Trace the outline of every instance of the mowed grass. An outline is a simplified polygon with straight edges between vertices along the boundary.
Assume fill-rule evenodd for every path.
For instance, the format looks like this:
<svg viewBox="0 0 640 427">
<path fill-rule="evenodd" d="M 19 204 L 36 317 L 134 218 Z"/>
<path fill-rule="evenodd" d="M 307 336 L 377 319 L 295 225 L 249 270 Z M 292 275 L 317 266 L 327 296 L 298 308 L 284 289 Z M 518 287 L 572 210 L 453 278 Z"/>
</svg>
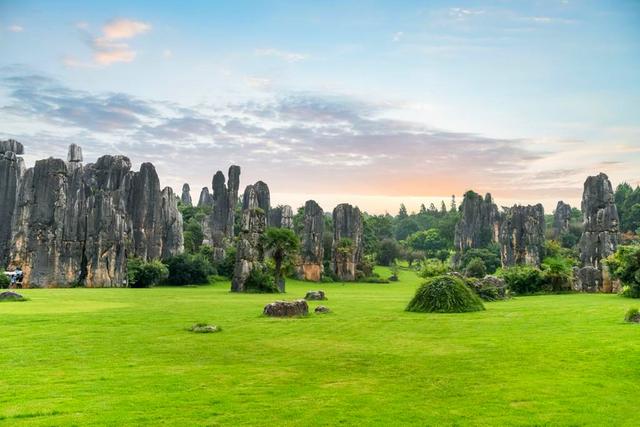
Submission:
<svg viewBox="0 0 640 427">
<path fill-rule="evenodd" d="M 54 289 L 21 291 L 30 301 L 0 304 L 0 367 L 0 424 L 9 425 L 386 425 L 637 425 L 640 382 L 640 325 L 624 324 L 623 314 L 635 302 L 612 295 L 561 295 L 526 297 L 486 304 L 487 311 L 461 314 L 416 314 L 403 311 L 420 282 L 413 272 L 403 271 L 397 284 L 313 284 L 288 280 L 286 299 L 302 298 L 307 290 L 325 289 L 332 314 L 290 319 L 262 318 L 263 305 L 283 296 L 230 294 L 228 283 L 195 288 L 114 289 Z M 185 330 L 196 322 L 215 323 L 224 329 L 218 334 L 194 334 Z"/>
</svg>

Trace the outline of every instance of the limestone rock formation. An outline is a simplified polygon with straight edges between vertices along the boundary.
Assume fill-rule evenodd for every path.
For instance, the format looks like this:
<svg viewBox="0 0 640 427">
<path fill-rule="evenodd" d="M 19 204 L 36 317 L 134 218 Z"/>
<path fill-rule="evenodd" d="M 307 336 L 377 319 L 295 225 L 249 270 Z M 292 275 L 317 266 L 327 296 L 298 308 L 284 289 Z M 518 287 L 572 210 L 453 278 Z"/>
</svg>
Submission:
<svg viewBox="0 0 640 427">
<path fill-rule="evenodd" d="M 197 207 L 202 208 L 209 207 L 213 207 L 213 197 L 210 193 L 208 187 L 203 187 L 200 194 Z"/>
<path fill-rule="evenodd" d="M 308 291 L 305 296 L 304 300 L 326 300 L 325 292 L 321 290 L 317 290 L 319 291 Z"/>
<path fill-rule="evenodd" d="M 361 266 L 363 251 L 363 222 L 361 213 L 359 209 L 348 204 L 344 203 L 339 205 L 334 209 L 333 214 L 334 235 L 332 247 L 332 268 L 335 275 L 342 281 L 352 281 L 356 279 L 356 272 Z"/>
<path fill-rule="evenodd" d="M 553 232 L 553 237 L 556 241 L 563 235 L 567 233 L 569 229 L 571 214 L 571 206 L 567 204 L 560 200 L 557 205 L 556 209 L 554 213 Z"/>
<path fill-rule="evenodd" d="M 3 291 L 5 292 L 0 292 L 0 301 L 23 301 L 25 298 L 20 294 L 10 291 Z"/>
<path fill-rule="evenodd" d="M 586 291 L 596 288 L 601 291 L 611 291 L 603 278 L 608 277 L 606 269 L 602 262 L 603 259 L 614 253 L 618 245 L 619 237 L 619 218 L 614 199 L 612 186 L 606 174 L 601 173 L 596 176 L 591 176 L 585 181 L 581 207 L 583 214 L 583 222 L 584 230 L 578 245 L 583 269 L 587 267 L 593 267 L 599 270 L 601 274 L 599 279 L 595 273 L 590 270 L 578 275 L 585 279 L 581 281 Z M 594 281 L 586 282 L 590 278 Z"/>
<path fill-rule="evenodd" d="M 18 155 L 24 155 L 24 149 L 23 144 L 17 141 L 12 139 L 6 140 L 0 140 L 0 154 L 8 152 L 12 152 Z"/>
<path fill-rule="evenodd" d="M 330 313 L 331 311 L 329 308 L 323 305 L 318 305 L 314 310 L 315 313 L 318 314 L 323 314 Z"/>
<path fill-rule="evenodd" d="M 458 253 L 462 253 L 467 249 L 484 247 L 490 243 L 497 242 L 499 238 L 500 216 L 497 206 L 493 201 L 490 193 L 487 193 L 484 198 L 478 194 L 472 191 L 468 191 L 464 196 L 460 209 L 461 216 L 456 226 L 455 231 L 454 244 Z"/>
<path fill-rule="evenodd" d="M 324 248 L 323 245 L 324 221 L 324 213 L 321 207 L 313 200 L 310 200 L 305 203 L 304 212 L 304 220 L 301 238 L 301 242 L 299 275 L 305 280 L 314 281 L 320 281 L 323 271 Z"/>
<path fill-rule="evenodd" d="M 270 209 L 269 215 L 269 219 L 268 224 L 272 227 L 293 229 L 293 211 L 290 205 L 285 205 L 283 206 L 278 206 L 274 208 Z"/>
<path fill-rule="evenodd" d="M 229 178 L 228 184 L 225 184 L 225 179 L 224 175 L 221 171 L 217 171 L 212 180 L 213 198 L 213 209 L 209 219 L 209 226 L 211 234 L 210 240 L 213 247 L 214 259 L 221 260 L 224 258 L 225 248 L 231 244 L 234 236 L 234 229 L 235 211 L 238 195 L 240 167 L 234 165 L 229 168 L 228 174 Z"/>
<path fill-rule="evenodd" d="M 241 230 L 237 240 L 236 249 L 236 257 L 231 289 L 232 292 L 244 292 L 246 282 L 252 270 L 258 268 L 263 268 L 263 249 L 261 239 L 266 229 L 266 216 L 264 211 L 259 207 L 258 198 L 258 194 L 254 185 L 248 185 L 245 190 L 243 198 L 243 206 L 241 224 Z"/>
<path fill-rule="evenodd" d="M 130 160 L 123 156 L 102 156 L 95 164 L 81 165 L 76 149 L 72 148 L 69 162 L 53 158 L 37 161 L 33 168 L 28 169 L 20 181 L 16 206 L 12 222 L 11 265 L 23 267 L 25 285 L 32 287 L 44 287 L 74 285 L 97 286 L 124 286 L 126 277 L 126 261 L 128 256 L 139 256 L 145 260 L 158 259 L 182 252 L 182 218 L 177 209 L 177 200 L 170 188 L 160 192 L 158 179 L 154 166 L 148 163 L 142 165 L 140 172 L 132 172 Z"/>
<path fill-rule="evenodd" d="M 0 270 L 5 269 L 9 261 L 9 255 L 11 240 L 11 227 L 17 200 L 20 180 L 24 172 L 24 164 L 22 158 L 17 156 L 17 152 L 23 152 L 22 144 L 13 140 L 0 141 Z"/>
<path fill-rule="evenodd" d="M 597 292 L 603 288 L 603 274 L 601 270 L 592 266 L 585 266 L 581 268 L 574 267 L 573 272 L 574 273 L 573 290 L 580 292 Z"/>
<path fill-rule="evenodd" d="M 285 317 L 304 316 L 308 315 L 308 303 L 303 299 L 292 301 L 293 302 L 281 301 L 276 301 L 265 306 L 263 310 L 263 315 L 274 317 Z"/>
<path fill-rule="evenodd" d="M 258 181 L 253 186 L 255 190 L 257 198 L 258 207 L 263 210 L 266 216 L 267 220 L 267 224 L 269 225 L 268 221 L 269 217 L 270 209 L 270 191 L 268 185 L 262 181 Z"/>
<path fill-rule="evenodd" d="M 190 207 L 193 206 L 192 199 L 190 193 L 190 187 L 188 183 L 184 183 L 182 189 L 181 199 L 181 203 L 185 205 Z"/>
<path fill-rule="evenodd" d="M 544 209 L 541 204 L 534 205 L 522 206 L 516 205 L 509 209 L 503 214 L 500 228 L 499 239 L 501 250 L 501 259 L 503 267 L 518 265 L 525 265 L 539 266 L 544 255 L 545 229 Z"/>
</svg>

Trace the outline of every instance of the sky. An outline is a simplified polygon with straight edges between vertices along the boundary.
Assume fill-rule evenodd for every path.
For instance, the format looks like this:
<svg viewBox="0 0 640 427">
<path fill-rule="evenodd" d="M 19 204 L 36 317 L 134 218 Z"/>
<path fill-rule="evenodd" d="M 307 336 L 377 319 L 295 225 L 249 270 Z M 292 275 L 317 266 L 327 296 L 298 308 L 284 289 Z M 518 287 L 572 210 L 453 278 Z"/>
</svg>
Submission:
<svg viewBox="0 0 640 427">
<path fill-rule="evenodd" d="M 371 213 L 396 213 L 401 202 L 416 212 L 420 205 L 461 196 L 466 191 L 491 192 L 500 205 L 543 203 L 549 214 L 560 199 L 578 207 L 586 176 L 607 172 L 614 186 L 623 181 L 640 185 L 640 1 L 537 0 L 533 1 L 137 1 L 0 1 L 0 139 L 13 138 L 24 143 L 26 165 L 50 156 L 65 158 L 68 144 L 82 145 L 86 163 L 106 154 L 128 155 L 136 169 L 143 162 L 153 162 L 163 184 L 179 192 L 184 182 L 189 183 L 196 201 L 202 187 L 211 185 L 212 174 L 233 164 L 242 166 L 241 188 L 262 179 L 271 188 L 272 204 L 289 204 L 296 208 L 312 197 L 327 210 L 347 201 Z"/>
</svg>

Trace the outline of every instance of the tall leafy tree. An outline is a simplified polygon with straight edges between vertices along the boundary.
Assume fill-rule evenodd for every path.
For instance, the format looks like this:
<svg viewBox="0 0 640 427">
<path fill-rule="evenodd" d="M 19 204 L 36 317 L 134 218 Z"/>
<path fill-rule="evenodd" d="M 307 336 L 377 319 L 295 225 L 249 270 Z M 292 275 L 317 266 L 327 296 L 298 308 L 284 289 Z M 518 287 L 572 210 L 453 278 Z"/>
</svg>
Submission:
<svg viewBox="0 0 640 427">
<path fill-rule="evenodd" d="M 295 254 L 298 250 L 300 245 L 299 239 L 293 231 L 289 229 L 272 227 L 267 229 L 263 237 L 263 245 L 265 250 L 270 253 L 275 263 L 275 274 L 276 284 L 281 293 L 285 291 L 285 283 L 283 269 L 284 261 Z"/>
</svg>

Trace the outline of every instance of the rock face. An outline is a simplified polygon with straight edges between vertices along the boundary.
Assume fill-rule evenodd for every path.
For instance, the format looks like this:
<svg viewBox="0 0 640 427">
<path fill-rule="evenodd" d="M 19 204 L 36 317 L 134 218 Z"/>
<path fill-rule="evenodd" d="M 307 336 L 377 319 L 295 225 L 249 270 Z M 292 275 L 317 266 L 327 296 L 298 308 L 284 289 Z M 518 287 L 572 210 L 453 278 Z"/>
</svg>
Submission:
<svg viewBox="0 0 640 427">
<path fill-rule="evenodd" d="M 500 216 L 497 206 L 493 201 L 490 193 L 487 193 L 484 198 L 478 194 L 472 191 L 468 191 L 464 196 L 463 202 L 460 207 L 461 216 L 456 226 L 455 231 L 454 244 L 458 253 L 462 253 L 467 249 L 484 247 L 490 243 L 497 242 L 499 238 Z"/>
<path fill-rule="evenodd" d="M 18 195 L 19 185 L 24 169 L 24 164 L 22 158 L 17 156 L 18 152 L 23 153 L 23 147 L 19 142 L 12 140 L 0 141 L 0 269 L 4 269 L 9 262 L 9 256 L 11 241 L 11 226 L 15 210 Z"/>
<path fill-rule="evenodd" d="M 595 267 L 591 266 L 586 266 L 581 268 L 574 267 L 574 275 L 573 290 L 580 292 L 597 292 L 603 288 L 603 275 L 602 271 Z"/>
<path fill-rule="evenodd" d="M 247 279 L 254 268 L 263 268 L 263 250 L 261 240 L 266 228 L 266 216 L 264 210 L 259 207 L 258 200 L 258 194 L 253 184 L 246 187 L 243 198 L 243 206 L 241 224 L 241 230 L 237 240 L 236 251 L 236 257 L 231 288 L 231 292 L 244 292 Z"/>
<path fill-rule="evenodd" d="M 20 301 L 25 300 L 23 296 L 17 293 L 9 291 L 3 291 L 5 292 L 0 292 L 0 301 Z"/>
<path fill-rule="evenodd" d="M 12 223 L 11 266 L 21 266 L 24 272 L 24 285 L 31 287 L 46 287 L 76 285 L 113 287 L 126 285 L 126 261 L 128 256 L 137 256 L 145 260 L 157 259 L 174 255 L 182 251 L 182 218 L 177 209 L 177 200 L 170 188 L 160 191 L 159 182 L 155 169 L 150 163 L 142 164 L 140 172 L 131 172 L 129 159 L 123 156 L 103 156 L 94 164 L 82 165 L 77 156 L 71 156 L 72 162 L 52 158 L 37 161 L 34 167 L 27 170 L 20 182 L 16 207 Z M 71 169 L 68 163 L 76 163 Z"/>
<path fill-rule="evenodd" d="M 0 140 L 0 153 L 11 152 L 15 153 L 17 155 L 24 155 L 24 149 L 23 144 L 17 141 L 12 139 L 6 140 Z"/>
<path fill-rule="evenodd" d="M 271 209 L 269 213 L 269 219 L 268 224 L 272 227 L 284 228 L 293 229 L 293 211 L 290 205 L 285 205 L 283 206 L 279 206 Z"/>
<path fill-rule="evenodd" d="M 584 230 L 578 245 L 583 268 L 593 267 L 599 270 L 601 274 L 599 280 L 595 273 L 591 270 L 579 273 L 578 277 L 585 278 L 581 282 L 586 290 L 595 289 L 610 292 L 612 287 L 607 279 L 608 275 L 602 260 L 616 251 L 619 239 L 619 217 L 615 203 L 612 186 L 606 174 L 601 173 L 596 176 L 591 176 L 585 181 L 581 207 L 583 214 L 583 222 Z M 590 277 L 593 282 L 586 282 Z"/>
<path fill-rule="evenodd" d="M 326 300 L 326 297 L 324 291 L 320 290 L 318 291 L 308 291 L 305 296 L 304 300 Z"/>
<path fill-rule="evenodd" d="M 332 247 L 332 268 L 335 275 L 342 281 L 352 281 L 356 279 L 356 272 L 361 265 L 363 249 L 363 224 L 361 212 L 358 208 L 345 203 L 339 205 L 334 209 L 333 213 L 334 235 Z"/>
<path fill-rule="evenodd" d="M 320 281 L 323 271 L 324 248 L 323 243 L 324 221 L 324 213 L 321 207 L 313 200 L 310 200 L 305 203 L 304 212 L 304 220 L 301 241 L 300 261 L 299 274 L 304 280 L 315 281 Z"/>
<path fill-rule="evenodd" d="M 567 204 L 560 200 L 557 205 L 556 209 L 554 213 L 553 232 L 553 236 L 554 240 L 558 240 L 562 235 L 566 234 L 569 230 L 570 221 L 571 215 L 571 206 Z"/>
<path fill-rule="evenodd" d="M 210 207 L 213 207 L 213 197 L 210 193 L 208 187 L 203 187 L 200 194 L 197 207 L 201 208 Z"/>
<path fill-rule="evenodd" d="M 267 225 L 270 225 L 268 221 L 270 212 L 270 191 L 268 185 L 262 181 L 258 181 L 253 185 L 256 195 L 257 199 L 258 207 L 263 210 L 267 219 Z"/>
<path fill-rule="evenodd" d="M 184 183 L 182 187 L 181 202 L 183 204 L 187 206 L 193 206 L 192 199 L 190 193 L 190 187 L 188 183 Z"/>
<path fill-rule="evenodd" d="M 304 316 L 308 315 L 308 303 L 302 299 L 290 302 L 284 301 L 276 301 L 265 306 L 263 312 L 264 315 L 274 317 L 285 317 Z"/>
<path fill-rule="evenodd" d="M 209 228 L 211 232 L 210 242 L 213 248 L 213 255 L 215 260 L 223 260 L 225 253 L 225 248 L 231 244 L 234 236 L 234 229 L 235 211 L 238 195 L 240 171 L 240 167 L 234 165 L 229 168 L 228 174 L 229 178 L 228 184 L 225 184 L 225 179 L 224 175 L 221 171 L 217 171 L 212 180 L 213 198 L 213 209 L 209 221 Z"/>
<path fill-rule="evenodd" d="M 501 250 L 501 259 L 503 267 L 518 265 L 525 265 L 539 266 L 543 256 L 545 236 L 545 227 L 544 210 L 542 204 L 538 204 L 534 206 L 522 206 L 516 205 L 509 209 L 503 214 L 500 228 L 499 239 Z"/>
</svg>

